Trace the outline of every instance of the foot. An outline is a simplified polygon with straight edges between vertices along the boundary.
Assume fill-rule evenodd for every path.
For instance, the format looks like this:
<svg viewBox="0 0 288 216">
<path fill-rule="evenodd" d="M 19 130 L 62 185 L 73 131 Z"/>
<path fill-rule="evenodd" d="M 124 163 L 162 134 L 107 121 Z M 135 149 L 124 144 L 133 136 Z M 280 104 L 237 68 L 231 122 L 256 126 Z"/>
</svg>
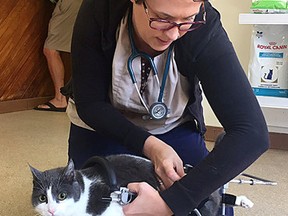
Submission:
<svg viewBox="0 0 288 216">
<path fill-rule="evenodd" d="M 57 108 L 62 109 L 60 108 L 65 108 L 67 107 L 67 103 L 66 98 L 63 100 L 59 100 L 55 98 L 54 98 L 47 103 L 41 104 L 35 107 L 37 109 L 45 110 L 45 109 L 49 110 L 47 109 L 51 109 L 51 106 L 52 105 Z M 49 103 L 51 104 L 50 106 Z"/>
</svg>

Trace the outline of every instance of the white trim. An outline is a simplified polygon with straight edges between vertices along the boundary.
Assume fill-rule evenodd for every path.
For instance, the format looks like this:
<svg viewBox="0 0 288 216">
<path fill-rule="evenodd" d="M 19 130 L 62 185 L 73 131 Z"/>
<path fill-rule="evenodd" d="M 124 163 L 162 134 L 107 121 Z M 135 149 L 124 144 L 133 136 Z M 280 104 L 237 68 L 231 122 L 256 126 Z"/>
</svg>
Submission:
<svg viewBox="0 0 288 216">
<path fill-rule="evenodd" d="M 288 14 L 262 14 L 244 13 L 240 13 L 239 16 L 239 24 L 277 24 L 284 25 L 288 24 Z"/>
<path fill-rule="evenodd" d="M 284 109 L 288 110 L 288 98 L 276 97 L 261 96 L 257 96 L 258 101 L 261 107 L 271 108 L 280 109 Z"/>
</svg>

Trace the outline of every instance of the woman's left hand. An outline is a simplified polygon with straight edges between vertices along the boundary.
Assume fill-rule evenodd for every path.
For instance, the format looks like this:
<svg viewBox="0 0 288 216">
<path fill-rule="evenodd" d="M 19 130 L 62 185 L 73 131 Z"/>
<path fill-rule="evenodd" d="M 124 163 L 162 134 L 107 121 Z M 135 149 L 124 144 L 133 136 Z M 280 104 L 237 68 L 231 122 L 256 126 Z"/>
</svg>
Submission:
<svg viewBox="0 0 288 216">
<path fill-rule="evenodd" d="M 183 167 L 183 162 L 173 148 L 161 140 L 153 136 L 149 136 L 145 142 L 143 150 L 144 154 L 151 160 L 154 166 L 155 171 L 159 178 L 163 181 L 165 188 L 166 188 L 170 187 L 173 183 L 181 178 L 185 175 Z"/>
</svg>

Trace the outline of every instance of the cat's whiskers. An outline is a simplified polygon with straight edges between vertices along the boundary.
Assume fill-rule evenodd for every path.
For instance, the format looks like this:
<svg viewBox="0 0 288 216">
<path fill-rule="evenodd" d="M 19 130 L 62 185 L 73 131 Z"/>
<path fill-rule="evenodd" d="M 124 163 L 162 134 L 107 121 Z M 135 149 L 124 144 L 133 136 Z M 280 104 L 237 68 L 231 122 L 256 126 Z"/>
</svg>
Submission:
<svg viewBox="0 0 288 216">
<path fill-rule="evenodd" d="M 34 186 L 34 189 L 38 189 L 40 191 L 44 191 L 43 187 L 38 187 Z"/>
<path fill-rule="evenodd" d="M 65 172 L 61 173 L 63 174 L 58 178 L 57 184 L 57 188 L 61 188 L 60 187 L 62 184 L 65 178 Z"/>
<path fill-rule="evenodd" d="M 38 181 L 34 181 L 38 186 L 39 187 L 35 186 L 34 187 L 34 188 L 41 189 L 43 191 L 45 191 L 45 189 L 43 185 Z"/>
<path fill-rule="evenodd" d="M 58 186 L 62 185 L 63 180 L 64 181 L 66 174 L 66 170 L 65 169 L 63 170 L 61 175 L 58 179 L 57 187 L 60 187 Z"/>
<path fill-rule="evenodd" d="M 62 184 L 63 180 L 61 180 L 62 178 L 63 177 L 59 178 L 58 179 L 56 186 L 58 188 L 60 188 L 61 184 Z"/>
</svg>

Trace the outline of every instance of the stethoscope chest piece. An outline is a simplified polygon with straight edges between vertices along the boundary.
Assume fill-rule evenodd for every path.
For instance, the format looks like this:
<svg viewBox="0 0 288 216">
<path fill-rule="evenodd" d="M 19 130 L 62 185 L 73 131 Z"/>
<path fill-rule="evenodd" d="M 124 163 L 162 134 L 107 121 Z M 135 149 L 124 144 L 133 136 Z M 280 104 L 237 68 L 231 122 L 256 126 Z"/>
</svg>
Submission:
<svg viewBox="0 0 288 216">
<path fill-rule="evenodd" d="M 156 102 L 152 104 L 149 109 L 150 113 L 150 117 L 151 115 L 152 119 L 158 120 L 162 120 L 162 119 L 166 118 L 166 117 L 168 113 L 168 109 L 166 105 L 162 102 Z"/>
</svg>

